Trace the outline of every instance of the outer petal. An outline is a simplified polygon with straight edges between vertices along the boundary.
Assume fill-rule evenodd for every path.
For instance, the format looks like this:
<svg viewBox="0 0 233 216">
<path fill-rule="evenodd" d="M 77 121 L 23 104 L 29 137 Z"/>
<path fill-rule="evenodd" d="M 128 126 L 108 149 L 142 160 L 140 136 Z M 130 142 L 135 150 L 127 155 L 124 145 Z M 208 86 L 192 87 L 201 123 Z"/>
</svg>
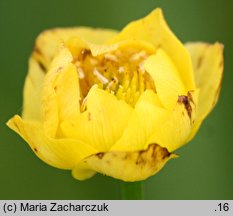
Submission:
<svg viewBox="0 0 233 216">
<path fill-rule="evenodd" d="M 212 45 L 204 43 L 189 43 L 185 45 L 190 54 L 192 59 L 195 81 L 198 88 L 200 89 L 199 102 L 197 110 L 197 119 L 189 139 L 190 141 L 194 137 L 198 130 L 203 120 L 214 107 L 217 102 L 219 95 L 221 87 L 222 78 L 223 72 L 223 45 L 218 43 Z"/>
<path fill-rule="evenodd" d="M 17 115 L 8 121 L 7 125 L 13 130 L 17 133 L 29 144 L 31 148 L 38 157 L 45 162 L 50 165 L 58 168 L 65 169 L 72 169 L 79 161 L 88 156 L 97 152 L 94 148 L 84 143 L 77 140 L 67 139 L 56 139 L 50 138 L 44 134 L 41 124 L 34 122 L 23 120 Z"/>
<path fill-rule="evenodd" d="M 57 131 L 59 122 L 76 116 L 79 112 L 79 86 L 78 77 L 75 66 L 71 62 L 73 59 L 71 54 L 68 49 L 63 47 L 56 57 L 52 63 L 49 71 L 45 78 L 43 85 L 42 98 L 42 108 L 41 106 L 42 113 L 42 117 L 44 125 L 44 129 L 47 135 L 54 137 L 57 135 Z"/>
<path fill-rule="evenodd" d="M 185 85 L 186 89 L 190 90 L 194 90 L 195 86 L 192 69 L 191 60 L 189 55 L 185 48 L 172 32 L 167 25 L 164 19 L 161 9 L 156 9 L 150 14 L 144 18 L 133 22 L 129 24 L 117 35 L 112 39 L 107 42 L 112 43 L 128 39 L 132 39 L 143 40 L 151 43 L 157 48 L 162 48 L 169 56 L 173 61 L 179 72 Z"/>
<path fill-rule="evenodd" d="M 166 148 L 163 148 L 156 144 L 151 144 L 146 150 L 140 151 L 128 152 L 112 151 L 104 153 L 100 153 L 87 157 L 74 168 L 72 173 L 75 179 L 84 180 L 91 177 L 94 173 L 94 171 L 99 172 L 104 174 L 121 180 L 128 181 L 140 181 L 145 179 L 153 175 L 161 169 L 169 159 L 176 157 L 176 155 L 169 153 Z"/>
<path fill-rule="evenodd" d="M 71 121 L 66 121 L 61 124 L 61 129 L 64 135 L 64 136 L 82 140 L 82 141 L 91 145 L 100 151 L 108 151 L 113 144 L 120 138 L 127 124 L 131 114 L 132 108 L 127 104 L 123 101 L 119 100 L 113 95 L 105 91 L 100 89 L 99 90 L 97 86 L 93 86 L 89 92 L 87 97 L 86 108 L 87 110 L 79 115 L 77 118 Z"/>
<path fill-rule="evenodd" d="M 29 61 L 29 71 L 25 81 L 23 97 L 24 98 L 23 105 L 23 111 L 22 115 L 24 119 L 33 120 L 40 120 L 41 118 L 40 107 L 41 109 L 41 102 L 40 97 L 41 99 L 42 84 L 44 79 L 45 73 L 45 71 L 41 67 L 38 61 L 35 60 L 35 58 L 31 57 Z"/>
<path fill-rule="evenodd" d="M 177 102 L 177 98 L 179 95 L 183 95 L 187 93 L 177 70 L 175 66 L 171 60 L 162 49 L 158 49 L 156 55 L 153 55 L 148 58 L 145 62 L 144 66 L 146 70 L 151 76 L 153 79 L 155 83 L 157 93 L 160 100 L 165 107 L 170 109 L 170 108 L 174 107 L 175 103 Z"/>
<path fill-rule="evenodd" d="M 140 97 L 130 118 L 129 117 L 129 122 L 122 136 L 111 149 L 111 151 L 137 151 L 141 150 L 146 149 L 150 143 L 148 139 L 153 133 L 155 131 L 159 128 L 161 123 L 168 117 L 169 112 L 163 108 L 158 106 L 159 102 L 156 94 L 151 90 L 146 90 Z"/>
<path fill-rule="evenodd" d="M 197 117 L 198 118 L 204 119 L 207 115 L 214 107 L 218 99 L 221 87 L 222 76 L 223 70 L 223 45 L 218 43 L 212 45 L 204 43 L 187 43 L 186 47 L 190 54 L 192 59 L 195 81 L 198 88 L 200 89 L 199 102 Z"/>
<path fill-rule="evenodd" d="M 59 109 L 59 117 L 60 121 L 64 121 L 68 119 L 71 119 L 75 117 L 80 113 L 80 109 L 79 98 L 80 98 L 79 91 L 79 83 L 78 74 L 76 68 L 73 64 L 68 64 L 65 68 L 61 70 L 56 78 L 55 82 L 53 87 L 56 93 L 56 96 Z"/>
</svg>

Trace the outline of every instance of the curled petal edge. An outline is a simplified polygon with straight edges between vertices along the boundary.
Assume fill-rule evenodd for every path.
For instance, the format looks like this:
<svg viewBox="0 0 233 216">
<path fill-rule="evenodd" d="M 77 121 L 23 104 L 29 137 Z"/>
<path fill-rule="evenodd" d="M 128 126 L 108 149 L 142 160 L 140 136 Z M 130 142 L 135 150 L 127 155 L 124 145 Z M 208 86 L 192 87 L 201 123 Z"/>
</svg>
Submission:
<svg viewBox="0 0 233 216">
<path fill-rule="evenodd" d="M 93 176 L 97 172 L 101 173 L 105 175 L 110 176 L 114 178 L 129 182 L 138 181 L 144 180 L 158 172 L 166 163 L 169 160 L 177 157 L 177 155 L 169 152 L 166 148 L 164 148 L 157 144 L 150 144 L 146 150 L 127 152 L 114 151 L 97 153 L 90 156 L 84 159 L 79 163 L 75 167 L 72 171 L 73 177 L 79 180 L 84 180 L 89 178 Z"/>
</svg>

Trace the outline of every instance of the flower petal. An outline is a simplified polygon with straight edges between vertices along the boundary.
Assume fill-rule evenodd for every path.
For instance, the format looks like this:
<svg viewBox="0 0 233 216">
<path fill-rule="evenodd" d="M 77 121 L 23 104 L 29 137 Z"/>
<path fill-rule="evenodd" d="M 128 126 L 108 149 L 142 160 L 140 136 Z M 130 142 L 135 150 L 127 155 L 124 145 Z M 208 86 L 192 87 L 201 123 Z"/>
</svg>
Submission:
<svg viewBox="0 0 233 216">
<path fill-rule="evenodd" d="M 45 162 L 50 165 L 58 168 L 65 169 L 71 169 L 81 160 L 89 155 L 97 153 L 96 149 L 82 142 L 77 140 L 67 139 L 56 139 L 50 138 L 44 134 L 41 124 L 37 122 L 23 120 L 17 115 L 8 121 L 7 125 L 13 130 L 17 133 L 29 144 L 31 148 L 38 157 Z"/>
<path fill-rule="evenodd" d="M 66 121 L 61 124 L 61 129 L 64 135 L 64 136 L 82 140 L 82 141 L 91 145 L 100 151 L 108 151 L 113 144 L 120 138 L 127 124 L 131 114 L 132 108 L 127 104 L 123 101 L 119 100 L 112 94 L 100 89 L 96 86 L 93 86 L 89 92 L 86 100 L 86 108 L 87 110 L 82 113 L 75 119 L 71 121 Z"/>
<path fill-rule="evenodd" d="M 159 108 L 164 108 L 164 107 L 159 98 L 157 92 L 156 94 L 153 90 L 149 89 L 146 89 L 145 92 L 142 93 L 137 102 L 136 106 L 140 104 L 145 102 L 150 104 Z"/>
<path fill-rule="evenodd" d="M 44 129 L 47 135 L 52 137 L 56 137 L 59 121 L 79 113 L 79 87 L 78 76 L 76 72 L 75 66 L 72 65 L 71 62 L 73 58 L 70 52 L 67 48 L 62 47 L 60 51 L 51 64 L 50 69 L 46 76 L 43 84 L 42 99 L 42 107 L 41 105 L 42 118 L 44 125 Z M 69 81 L 69 83 L 66 82 Z"/>
<path fill-rule="evenodd" d="M 29 61 L 29 71 L 26 78 L 24 87 L 23 98 L 24 98 L 23 105 L 23 111 L 22 115 L 24 119 L 33 120 L 40 120 L 41 118 L 40 108 L 41 108 L 41 100 L 42 84 L 44 79 L 45 73 L 45 72 L 38 62 L 32 56 Z"/>
<path fill-rule="evenodd" d="M 218 43 L 212 45 L 204 43 L 187 43 L 186 47 L 190 54 L 192 59 L 195 81 L 198 89 L 200 89 L 199 102 L 197 117 L 203 120 L 214 107 L 218 99 L 221 87 L 222 76 L 223 72 L 223 45 Z"/>
<path fill-rule="evenodd" d="M 141 40 L 125 40 L 112 44 L 100 44 L 102 45 L 96 44 L 90 44 L 89 42 L 89 47 L 91 51 L 93 56 L 97 56 L 100 55 L 117 50 L 132 49 L 137 48 L 135 49 L 140 49 L 148 52 L 149 53 L 155 53 L 156 50 L 154 46 L 151 44 L 145 41 Z"/>
<path fill-rule="evenodd" d="M 175 66 L 169 57 L 162 49 L 158 49 L 156 54 L 151 56 L 145 61 L 144 66 L 146 70 L 151 76 L 153 78 L 158 96 L 164 107 L 171 109 L 175 105 L 177 101 L 177 97 L 180 95 L 185 95 L 187 92 L 183 84 L 180 76 Z"/>
<path fill-rule="evenodd" d="M 182 80 L 185 85 L 186 89 L 191 90 L 195 90 L 195 85 L 193 76 L 191 60 L 189 55 L 187 51 L 180 41 L 176 37 L 169 28 L 166 23 L 163 16 L 161 9 L 156 9 L 144 18 L 130 23 L 118 34 L 114 38 L 109 40 L 108 43 L 115 43 L 124 40 L 132 39 L 143 40 L 153 44 L 157 48 L 162 48 L 168 55 L 172 60 L 177 68 Z"/>
<path fill-rule="evenodd" d="M 167 148 L 169 152 L 172 152 L 180 147 L 186 143 L 193 129 L 196 117 L 196 108 L 198 105 L 198 90 L 194 91 L 190 92 L 189 91 L 188 96 L 182 95 L 178 97 L 178 102 L 174 108 L 171 112 L 169 117 L 165 121 L 160 124 L 158 128 L 154 133 L 148 140 L 149 143 L 158 143 L 162 147 Z"/>
<path fill-rule="evenodd" d="M 168 111 L 161 107 L 157 106 L 159 104 L 157 96 L 152 90 L 146 90 L 140 97 L 130 118 L 127 127 L 124 132 L 122 136 L 111 149 L 111 151 L 136 151 L 146 149 L 150 143 L 148 142 L 149 137 L 159 128 L 161 123 L 166 119 L 168 115 Z"/>
<path fill-rule="evenodd" d="M 151 144 L 146 150 L 140 151 L 129 152 L 121 151 L 112 151 L 104 153 L 100 153 L 90 156 L 86 158 L 81 162 L 73 169 L 72 173 L 75 178 L 79 180 L 84 180 L 91 177 L 94 173 L 94 171 L 125 181 L 139 181 L 144 180 L 158 172 L 165 164 L 169 160 L 177 156 L 169 153 L 166 148 L 163 148 L 156 144 Z"/>
<path fill-rule="evenodd" d="M 114 30 L 104 29 L 99 29 L 84 27 L 81 27 L 77 28 L 58 28 L 42 32 L 37 38 L 33 54 L 34 57 L 44 65 L 44 67 L 48 69 L 49 65 L 58 49 L 60 44 L 62 43 L 66 43 L 70 38 L 74 37 L 78 37 L 85 41 L 96 44 L 101 44 L 105 42 L 107 40 L 112 37 L 118 33 Z"/>
<path fill-rule="evenodd" d="M 79 83 L 78 74 L 76 68 L 73 64 L 68 64 L 65 68 L 61 70 L 57 76 L 53 87 L 56 93 L 56 96 L 59 109 L 59 119 L 60 121 L 64 121 L 76 117 L 80 112 L 80 106 L 79 101 L 80 97 L 79 92 Z"/>
</svg>

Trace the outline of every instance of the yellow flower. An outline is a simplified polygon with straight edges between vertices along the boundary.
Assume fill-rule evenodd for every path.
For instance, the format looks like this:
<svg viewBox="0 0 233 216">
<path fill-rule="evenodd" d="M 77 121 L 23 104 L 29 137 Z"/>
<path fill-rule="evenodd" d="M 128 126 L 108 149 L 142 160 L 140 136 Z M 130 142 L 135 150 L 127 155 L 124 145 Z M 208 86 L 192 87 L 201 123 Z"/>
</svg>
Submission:
<svg viewBox="0 0 233 216">
<path fill-rule="evenodd" d="M 146 17 L 130 23 L 120 32 L 110 30 L 86 28 L 87 27 L 56 29 L 45 31 L 37 38 L 34 50 L 29 60 L 29 71 L 25 82 L 23 112 L 22 117 L 16 115 L 8 121 L 7 125 L 24 139 L 39 158 L 54 167 L 71 170 L 73 175 L 76 179 L 83 180 L 91 177 L 97 172 L 126 181 L 136 181 L 143 180 L 153 175 L 161 169 L 169 159 L 176 157 L 173 152 L 193 138 L 204 119 L 216 104 L 220 92 L 223 67 L 223 48 L 222 44 L 189 43 L 184 46 L 171 31 L 164 20 L 161 9 L 156 9 Z"/>
</svg>

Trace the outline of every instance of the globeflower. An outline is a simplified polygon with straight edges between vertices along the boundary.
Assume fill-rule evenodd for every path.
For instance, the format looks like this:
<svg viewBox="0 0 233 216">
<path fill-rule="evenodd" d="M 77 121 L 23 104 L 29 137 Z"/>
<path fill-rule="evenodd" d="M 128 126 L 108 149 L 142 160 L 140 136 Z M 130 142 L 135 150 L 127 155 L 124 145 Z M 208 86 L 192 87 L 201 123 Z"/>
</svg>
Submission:
<svg viewBox="0 0 233 216">
<path fill-rule="evenodd" d="M 223 46 L 219 43 L 209 44 L 201 42 L 182 44 L 169 28 L 164 19 L 161 9 L 156 9 L 144 18 L 130 23 L 120 32 L 112 30 L 83 27 L 71 28 L 59 28 L 45 31 L 40 34 L 36 41 L 35 46 L 29 61 L 29 71 L 25 81 L 22 117 L 16 115 L 8 121 L 7 125 L 24 139 L 39 158 L 48 164 L 57 168 L 71 170 L 74 177 L 79 180 L 84 180 L 91 177 L 97 172 L 125 181 L 141 181 L 155 174 L 171 159 L 178 156 L 173 152 L 188 142 L 194 137 L 203 121 L 216 104 L 220 92 L 223 67 Z"/>
</svg>

